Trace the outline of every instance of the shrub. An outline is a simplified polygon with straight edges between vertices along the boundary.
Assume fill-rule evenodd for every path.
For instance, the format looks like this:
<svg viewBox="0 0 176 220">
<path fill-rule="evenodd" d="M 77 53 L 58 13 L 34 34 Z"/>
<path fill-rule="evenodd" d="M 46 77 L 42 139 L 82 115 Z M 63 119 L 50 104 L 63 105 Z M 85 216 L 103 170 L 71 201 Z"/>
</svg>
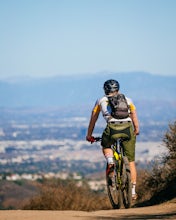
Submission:
<svg viewBox="0 0 176 220">
<path fill-rule="evenodd" d="M 24 209 L 37 210 L 75 210 L 90 211 L 102 209 L 107 209 L 111 208 L 111 207 L 108 200 L 107 195 L 101 195 L 91 191 L 88 187 L 87 185 L 81 187 L 77 186 L 75 182 L 71 181 L 68 181 L 55 180 L 51 181 L 48 181 L 43 184 L 41 188 L 40 193 L 39 195 L 31 199 L 28 205 L 25 206 Z"/>
<path fill-rule="evenodd" d="M 143 177 L 138 186 L 139 186 L 138 189 L 140 193 L 140 198 L 144 200 L 145 200 L 146 194 L 147 192 L 148 196 L 148 199 L 150 199 L 152 203 L 159 203 L 173 198 L 176 197 L 176 188 L 175 184 L 176 180 L 176 171 L 175 173 L 176 167 L 176 122 L 172 123 L 174 124 L 169 124 L 169 128 L 165 135 L 164 134 L 163 142 L 168 151 L 162 158 L 161 161 L 155 161 L 154 165 L 153 166 L 152 171 L 147 173 L 147 176 Z"/>
</svg>

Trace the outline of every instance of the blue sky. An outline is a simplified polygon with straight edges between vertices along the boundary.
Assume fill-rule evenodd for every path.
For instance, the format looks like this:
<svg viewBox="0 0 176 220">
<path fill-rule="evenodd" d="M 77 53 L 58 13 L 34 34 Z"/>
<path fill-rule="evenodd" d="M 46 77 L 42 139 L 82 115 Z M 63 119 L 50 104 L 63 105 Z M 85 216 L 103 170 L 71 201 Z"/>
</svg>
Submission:
<svg viewBox="0 0 176 220">
<path fill-rule="evenodd" d="M 41 77 L 68 74 L 84 74 L 104 71 L 117 72 L 142 71 L 163 75 L 176 75 L 176 0 L 0 0 L 0 77 L 33 76 Z"/>
</svg>

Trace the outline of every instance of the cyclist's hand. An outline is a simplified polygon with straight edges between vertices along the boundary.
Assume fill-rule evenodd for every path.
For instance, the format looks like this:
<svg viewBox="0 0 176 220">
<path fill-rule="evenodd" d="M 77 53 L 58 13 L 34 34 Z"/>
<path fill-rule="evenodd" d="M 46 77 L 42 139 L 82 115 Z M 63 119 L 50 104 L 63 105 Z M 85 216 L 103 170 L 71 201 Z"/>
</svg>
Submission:
<svg viewBox="0 0 176 220">
<path fill-rule="evenodd" d="M 139 130 L 134 130 L 134 134 L 136 135 L 139 135 Z"/>
<path fill-rule="evenodd" d="M 86 139 L 87 141 L 92 143 L 95 142 L 95 138 L 92 136 L 87 136 Z"/>
</svg>

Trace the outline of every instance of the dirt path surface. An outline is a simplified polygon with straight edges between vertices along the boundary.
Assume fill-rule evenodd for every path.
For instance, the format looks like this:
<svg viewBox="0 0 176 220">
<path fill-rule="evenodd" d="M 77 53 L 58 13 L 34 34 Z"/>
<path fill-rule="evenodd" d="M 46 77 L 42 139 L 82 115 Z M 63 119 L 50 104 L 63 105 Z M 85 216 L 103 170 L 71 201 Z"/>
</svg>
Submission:
<svg viewBox="0 0 176 220">
<path fill-rule="evenodd" d="M 155 219 L 176 219 L 176 202 L 168 202 L 170 203 L 166 203 L 159 205 L 146 207 L 136 208 L 127 209 L 113 210 L 102 210 L 93 212 L 73 211 L 46 211 L 14 210 L 8 210 L 0 211 L 0 220 L 77 220 L 86 220 L 88 219 L 97 220 L 101 219 L 106 220 L 112 220 L 116 219 L 121 220 L 125 220 L 132 219 L 139 220 L 148 219 L 146 220 Z"/>
</svg>

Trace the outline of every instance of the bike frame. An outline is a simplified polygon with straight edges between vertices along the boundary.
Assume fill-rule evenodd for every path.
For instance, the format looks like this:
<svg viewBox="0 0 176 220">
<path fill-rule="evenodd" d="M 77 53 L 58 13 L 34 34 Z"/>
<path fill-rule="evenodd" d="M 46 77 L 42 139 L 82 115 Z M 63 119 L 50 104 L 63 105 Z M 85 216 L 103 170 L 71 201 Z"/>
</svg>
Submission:
<svg viewBox="0 0 176 220">
<path fill-rule="evenodd" d="M 114 171 L 115 183 L 115 187 L 114 187 L 111 192 L 111 188 L 108 184 L 108 178 L 106 175 L 107 183 L 108 195 L 110 200 L 113 207 L 114 208 L 121 208 L 123 203 L 126 209 L 131 207 L 131 194 L 132 196 L 131 187 L 131 177 L 128 159 L 127 158 L 124 154 L 124 150 L 122 144 L 123 139 L 122 138 L 118 138 L 112 146 L 111 144 L 111 149 L 113 150 L 114 162 Z M 118 198 L 118 202 L 114 200 L 114 196 L 112 195 L 116 190 L 117 194 L 116 198 Z M 102 139 L 100 138 L 95 138 L 95 141 L 99 141 Z"/>
<path fill-rule="evenodd" d="M 112 145 L 111 148 L 113 150 L 114 160 L 115 160 L 114 162 L 116 166 L 115 167 L 115 177 L 117 174 L 117 183 L 120 188 L 122 184 L 121 178 L 122 168 L 122 161 L 123 151 L 120 141 L 122 140 L 118 139 L 117 140 L 115 143 L 115 144 Z"/>
</svg>

